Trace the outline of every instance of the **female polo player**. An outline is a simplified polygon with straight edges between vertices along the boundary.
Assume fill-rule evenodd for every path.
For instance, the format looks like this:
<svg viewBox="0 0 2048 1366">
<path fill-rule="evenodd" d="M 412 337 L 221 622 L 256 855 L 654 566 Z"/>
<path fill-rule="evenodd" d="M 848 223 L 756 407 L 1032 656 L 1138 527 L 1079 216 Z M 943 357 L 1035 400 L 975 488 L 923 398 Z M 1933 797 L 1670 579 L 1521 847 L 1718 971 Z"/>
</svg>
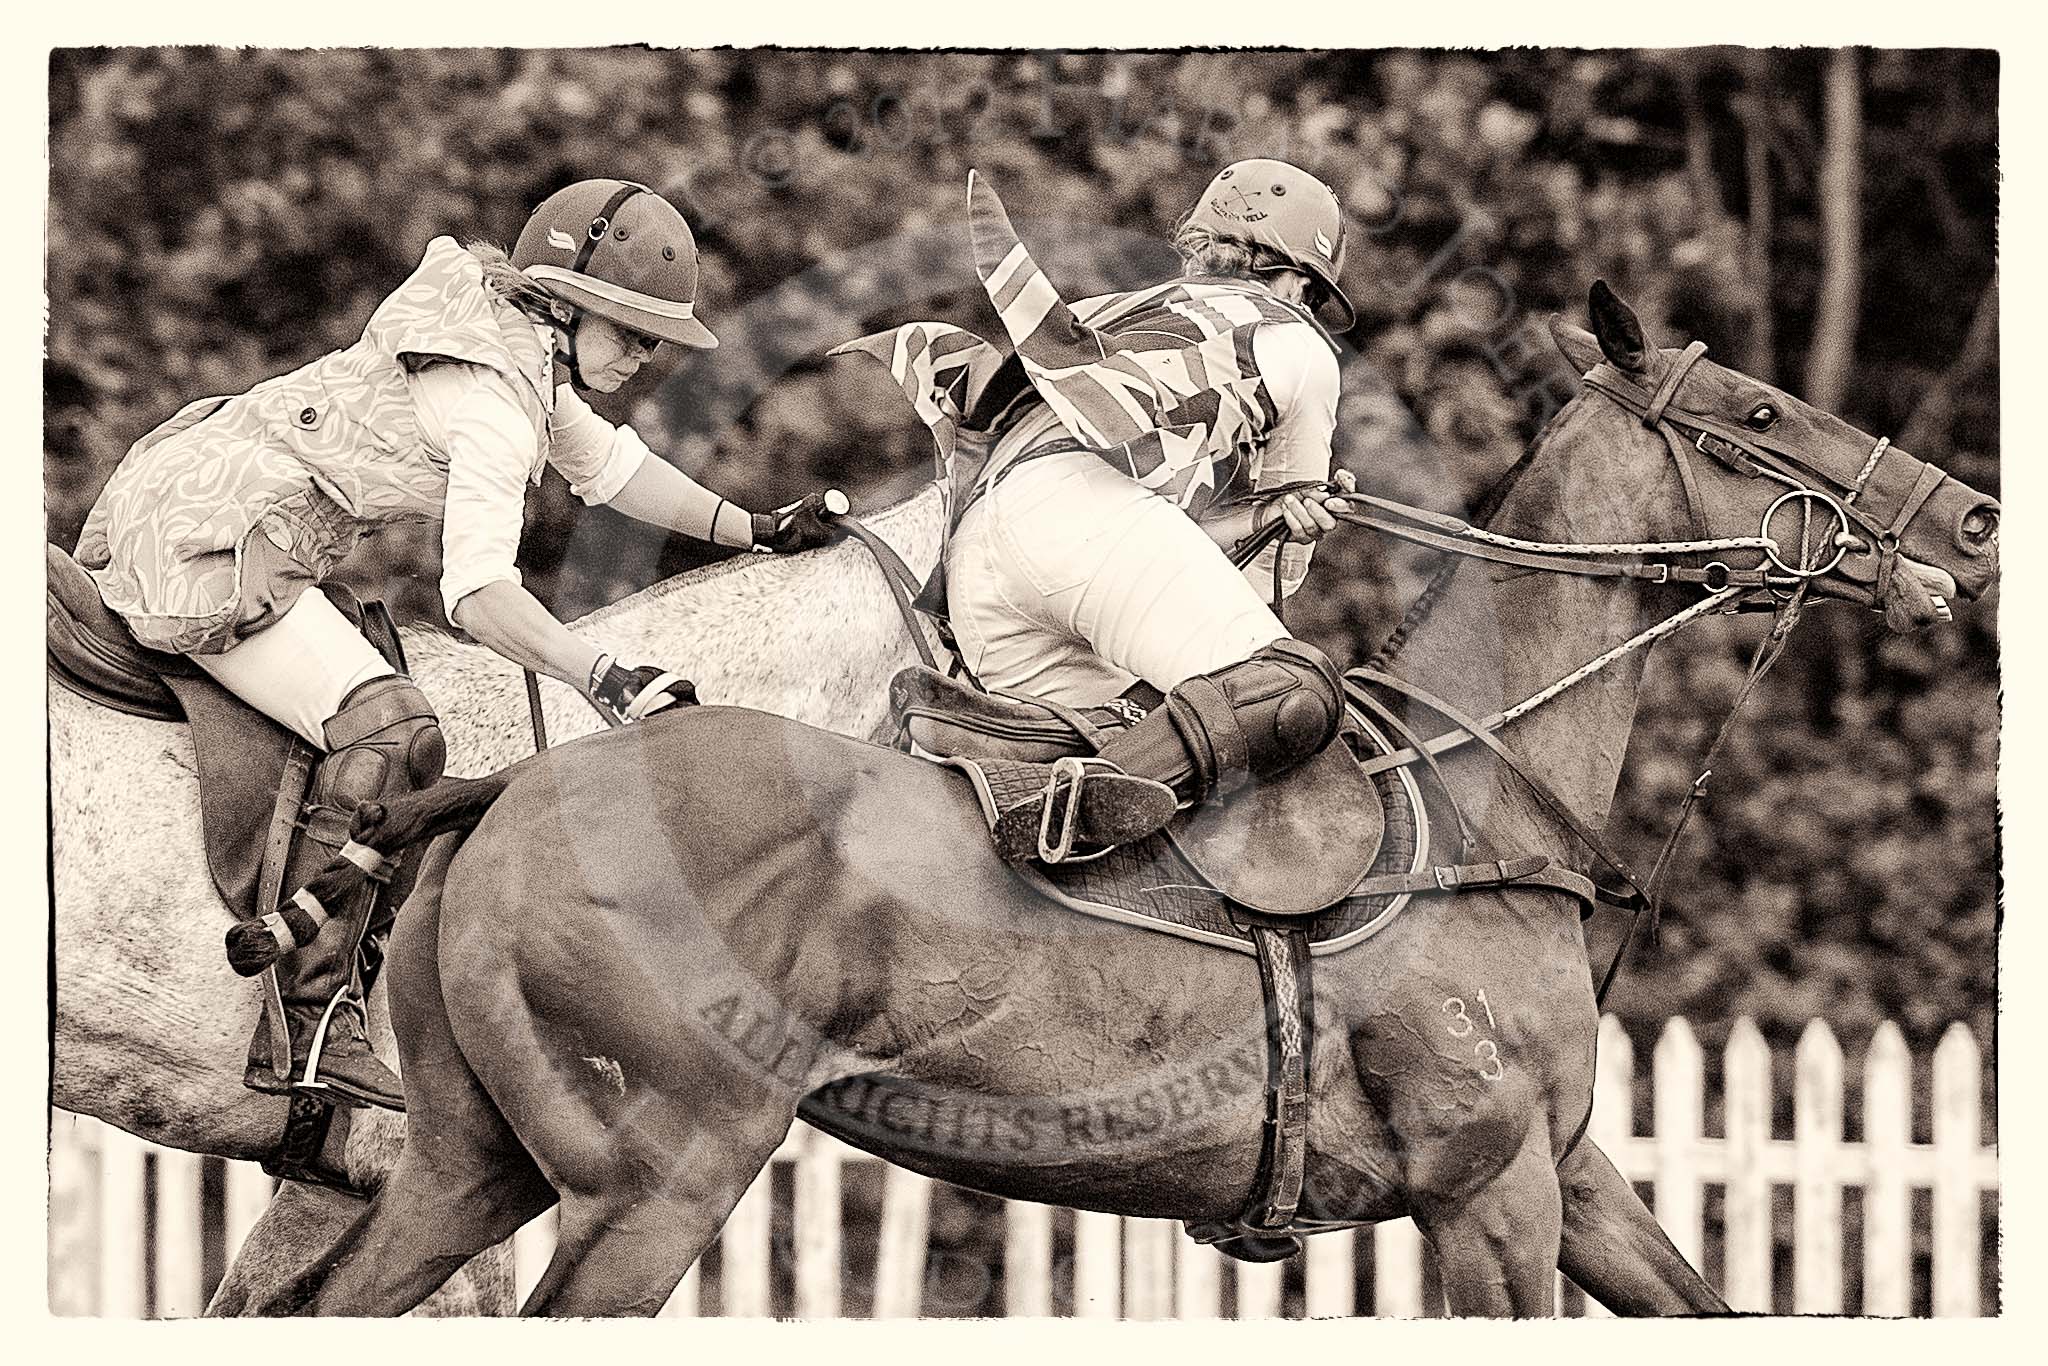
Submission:
<svg viewBox="0 0 2048 1366">
<path fill-rule="evenodd" d="M 523 586 L 515 565 L 525 488 L 551 463 L 583 499 L 721 546 L 796 550 L 822 533 L 813 518 L 748 514 L 651 454 L 634 430 L 601 419 L 570 384 L 605 394 L 626 383 L 663 342 L 704 349 L 718 344 L 694 310 L 699 266 L 692 232 L 676 209 L 642 185 L 598 178 L 567 186 L 536 209 L 509 257 L 498 247 L 434 238 L 414 274 L 375 310 L 360 341 L 235 397 L 197 401 L 135 444 L 95 503 L 76 550 L 107 604 L 146 646 L 188 656 L 221 684 L 325 754 L 312 779 L 307 809 L 348 816 L 359 803 L 436 780 L 445 748 L 431 704 L 314 588 L 374 526 L 434 520 L 442 523 L 442 595 L 450 620 L 501 656 L 580 688 L 622 719 L 636 719 L 691 696 L 687 682 L 650 664 L 632 668 L 568 631 Z M 351 1012 L 329 1009 L 337 998 L 357 1000 L 356 958 L 377 906 L 369 896 L 335 913 L 336 924 L 278 964 L 294 1055 L 288 1083 L 273 1066 L 269 1029 L 259 1025 L 250 1053 L 247 1084 L 268 1091 L 306 1083 L 305 1054 L 319 1019 L 330 1014 L 317 1078 L 336 1099 L 403 1107 L 398 1080 L 372 1055 Z M 285 887 L 300 886 L 334 851 L 306 839 L 286 870 Z"/>
<path fill-rule="evenodd" d="M 1328 478 L 1340 378 L 1334 346 L 1315 315 L 1334 305 L 1347 329 L 1356 318 L 1338 283 L 1346 242 L 1341 207 L 1329 186 L 1284 161 L 1237 162 L 1216 175 L 1174 235 L 1184 275 L 1153 288 L 1066 305 L 1028 255 L 987 183 L 969 179 L 977 268 L 1032 383 L 989 424 L 994 450 L 967 497 L 945 561 L 948 611 L 966 664 L 986 686 L 1080 707 L 1104 703 L 1141 678 L 1164 692 L 1166 701 L 1079 771 L 984 767 L 982 792 L 1000 852 L 1011 861 L 1090 852 L 1156 831 L 1184 804 L 1306 761 L 1333 739 L 1342 713 L 1340 673 L 1316 647 L 1293 638 L 1251 583 L 1270 583 L 1278 553 L 1284 593 L 1300 587 L 1312 547 L 1344 505 L 1319 488 L 1229 510 L 1215 506 L 1224 495 Z M 932 374 L 986 344 L 940 324 L 910 324 L 924 334 L 899 356 L 947 353 L 921 376 L 898 370 L 945 443 L 951 434 Z M 1272 515 L 1286 518 L 1289 545 L 1271 547 L 1246 577 L 1224 554 Z M 1338 490 L 1356 488 L 1340 470 Z"/>
</svg>

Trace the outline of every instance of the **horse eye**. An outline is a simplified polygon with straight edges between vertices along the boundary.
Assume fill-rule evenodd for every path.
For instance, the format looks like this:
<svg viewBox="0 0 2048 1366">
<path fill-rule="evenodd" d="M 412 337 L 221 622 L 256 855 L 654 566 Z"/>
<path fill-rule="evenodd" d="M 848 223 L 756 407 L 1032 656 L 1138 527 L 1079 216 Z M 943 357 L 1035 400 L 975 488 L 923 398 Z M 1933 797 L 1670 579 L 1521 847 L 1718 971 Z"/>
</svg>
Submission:
<svg viewBox="0 0 2048 1366">
<path fill-rule="evenodd" d="M 1777 422 L 1779 414 L 1776 409 L 1768 403 L 1759 405 L 1748 414 L 1744 420 L 1746 425 L 1753 430 L 1761 432 L 1768 430 Z"/>
</svg>

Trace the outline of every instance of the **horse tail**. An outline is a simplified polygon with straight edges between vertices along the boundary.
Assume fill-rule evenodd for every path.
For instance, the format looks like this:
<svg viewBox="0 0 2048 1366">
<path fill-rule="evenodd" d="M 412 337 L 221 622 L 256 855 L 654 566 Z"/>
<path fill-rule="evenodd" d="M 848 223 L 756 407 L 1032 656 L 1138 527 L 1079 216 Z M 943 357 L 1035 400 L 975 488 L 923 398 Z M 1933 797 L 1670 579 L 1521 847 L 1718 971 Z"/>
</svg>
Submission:
<svg viewBox="0 0 2048 1366">
<path fill-rule="evenodd" d="M 255 976 L 290 951 L 312 941 L 332 914 L 328 908 L 342 906 L 372 879 L 385 877 L 396 858 L 412 845 L 447 832 L 472 830 L 510 782 L 516 767 L 476 779 L 445 778 L 425 789 L 359 805 L 351 825 L 351 839 L 320 872 L 267 915 L 237 923 L 227 932 L 226 947 L 230 964 L 239 975 Z"/>
</svg>

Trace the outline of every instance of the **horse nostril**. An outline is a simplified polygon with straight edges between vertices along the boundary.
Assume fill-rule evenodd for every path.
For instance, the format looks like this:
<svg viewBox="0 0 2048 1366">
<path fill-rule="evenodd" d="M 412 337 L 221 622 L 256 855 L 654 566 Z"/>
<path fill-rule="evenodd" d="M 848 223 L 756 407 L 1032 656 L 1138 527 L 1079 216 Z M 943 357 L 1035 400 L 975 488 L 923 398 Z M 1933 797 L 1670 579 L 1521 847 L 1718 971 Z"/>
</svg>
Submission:
<svg viewBox="0 0 2048 1366">
<path fill-rule="evenodd" d="M 1967 547 L 1981 549 L 1995 543 L 1998 535 L 2000 515 L 1997 505 L 1987 503 L 1974 508 L 1964 516 L 1959 526 L 1960 539 Z"/>
</svg>

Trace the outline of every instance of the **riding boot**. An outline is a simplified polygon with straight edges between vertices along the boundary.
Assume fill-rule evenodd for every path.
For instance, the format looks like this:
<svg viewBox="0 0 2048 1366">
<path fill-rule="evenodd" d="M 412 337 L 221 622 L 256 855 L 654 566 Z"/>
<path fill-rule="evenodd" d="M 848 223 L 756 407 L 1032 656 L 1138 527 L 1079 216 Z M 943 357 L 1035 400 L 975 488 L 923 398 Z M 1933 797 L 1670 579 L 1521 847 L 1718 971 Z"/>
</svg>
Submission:
<svg viewBox="0 0 2048 1366">
<path fill-rule="evenodd" d="M 1249 659 L 1180 683 L 1134 727 L 1113 736 L 1093 758 L 1008 767 L 1036 770 L 1005 775 L 1008 793 L 989 803 L 998 853 L 1008 862 L 1057 862 L 1153 834 L 1169 823 L 1178 808 L 1227 794 L 1251 779 L 1275 776 L 1318 754 L 1337 735 L 1343 714 L 1341 674 L 1320 649 L 1285 637 L 1257 651 Z"/>
<path fill-rule="evenodd" d="M 400 1079 L 374 1055 L 366 1036 L 365 999 L 382 958 L 381 943 L 416 870 L 417 856 L 402 861 L 388 879 L 373 880 L 330 912 L 331 918 L 314 938 L 278 959 L 274 973 L 290 1055 L 286 1069 L 278 1068 L 270 1012 L 260 1021 L 250 1047 L 244 1084 L 267 1093 L 298 1091 L 343 1104 L 405 1109 Z M 289 889 L 308 882 L 345 844 L 358 805 L 421 788 L 439 779 L 445 760 L 445 744 L 430 703 L 404 675 L 384 675 L 354 688 L 323 729 L 329 750 L 312 775 L 298 838 L 287 862 L 282 886 Z"/>
</svg>

